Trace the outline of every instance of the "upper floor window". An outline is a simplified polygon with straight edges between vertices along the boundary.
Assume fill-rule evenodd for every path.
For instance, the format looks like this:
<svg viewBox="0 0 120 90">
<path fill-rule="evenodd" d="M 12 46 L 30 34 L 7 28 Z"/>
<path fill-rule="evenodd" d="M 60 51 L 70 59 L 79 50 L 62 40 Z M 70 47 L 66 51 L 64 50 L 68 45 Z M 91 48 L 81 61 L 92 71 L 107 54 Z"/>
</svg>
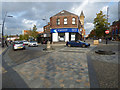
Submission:
<svg viewBox="0 0 120 90">
<path fill-rule="evenodd" d="M 56 22 L 58 26 L 59 24 L 60 26 L 60 18 L 58 18 Z"/>
<path fill-rule="evenodd" d="M 67 24 L 67 18 L 64 18 L 64 24 Z"/>
<path fill-rule="evenodd" d="M 75 24 L 75 18 L 73 16 L 72 20 L 72 24 Z"/>
</svg>

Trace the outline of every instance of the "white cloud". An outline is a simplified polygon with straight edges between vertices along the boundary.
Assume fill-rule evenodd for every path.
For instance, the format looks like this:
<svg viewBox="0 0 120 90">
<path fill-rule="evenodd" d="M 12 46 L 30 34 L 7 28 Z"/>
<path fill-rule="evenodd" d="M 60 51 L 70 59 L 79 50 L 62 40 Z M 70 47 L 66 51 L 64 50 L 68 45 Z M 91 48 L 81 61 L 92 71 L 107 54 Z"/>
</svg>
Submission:
<svg viewBox="0 0 120 90">
<path fill-rule="evenodd" d="M 43 28 L 37 28 L 37 31 L 43 31 Z"/>
<path fill-rule="evenodd" d="M 94 24 L 92 23 L 85 23 L 84 27 L 86 31 L 86 34 L 89 34 L 92 29 L 94 28 Z"/>
<path fill-rule="evenodd" d="M 36 22 L 38 21 L 31 20 L 23 19 L 23 21 L 22 21 L 25 25 L 27 28 L 31 28 L 38 23 Z"/>
<path fill-rule="evenodd" d="M 104 6 L 102 9 L 103 13 L 106 14 L 107 14 L 107 10 L 108 6 Z"/>
<path fill-rule="evenodd" d="M 73 11 L 75 14 L 79 15 L 80 13 L 83 9 L 84 8 L 85 8 L 88 3 L 88 0 L 86 0 L 83 2 L 82 3 L 79 7 L 73 7 L 71 11 Z"/>
</svg>

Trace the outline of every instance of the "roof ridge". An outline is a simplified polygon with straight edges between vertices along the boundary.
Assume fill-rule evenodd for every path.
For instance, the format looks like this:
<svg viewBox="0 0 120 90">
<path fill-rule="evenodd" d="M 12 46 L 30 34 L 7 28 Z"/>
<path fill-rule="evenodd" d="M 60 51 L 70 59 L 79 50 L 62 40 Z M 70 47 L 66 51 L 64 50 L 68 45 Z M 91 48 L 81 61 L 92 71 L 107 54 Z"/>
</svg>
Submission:
<svg viewBox="0 0 120 90">
<path fill-rule="evenodd" d="M 58 13 L 52 16 L 52 17 L 55 16 L 67 15 L 71 14 L 77 16 L 79 16 L 66 10 L 63 10 Z"/>
</svg>

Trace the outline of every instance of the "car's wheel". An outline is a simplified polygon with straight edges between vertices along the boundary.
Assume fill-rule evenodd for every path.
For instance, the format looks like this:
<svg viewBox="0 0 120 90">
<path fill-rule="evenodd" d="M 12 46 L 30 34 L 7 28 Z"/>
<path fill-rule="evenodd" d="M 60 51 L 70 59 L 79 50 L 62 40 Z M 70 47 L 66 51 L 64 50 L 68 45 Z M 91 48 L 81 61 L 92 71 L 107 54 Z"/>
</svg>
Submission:
<svg viewBox="0 0 120 90">
<path fill-rule="evenodd" d="M 16 49 L 12 49 L 15 51 L 16 51 Z"/>
<path fill-rule="evenodd" d="M 82 47 L 85 48 L 85 45 L 83 43 Z"/>
<path fill-rule="evenodd" d="M 68 43 L 68 47 L 71 47 L 70 43 L 69 45 Z"/>
</svg>

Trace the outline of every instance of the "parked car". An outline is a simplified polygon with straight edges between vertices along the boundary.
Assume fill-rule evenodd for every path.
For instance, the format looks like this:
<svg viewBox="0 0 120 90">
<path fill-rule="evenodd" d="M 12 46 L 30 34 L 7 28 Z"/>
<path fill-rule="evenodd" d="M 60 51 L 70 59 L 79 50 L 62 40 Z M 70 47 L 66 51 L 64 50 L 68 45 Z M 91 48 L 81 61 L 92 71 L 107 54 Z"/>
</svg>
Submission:
<svg viewBox="0 0 120 90">
<path fill-rule="evenodd" d="M 38 46 L 38 43 L 35 41 L 30 41 L 28 44 L 29 48 L 31 46 Z"/>
<path fill-rule="evenodd" d="M 73 41 L 68 42 L 67 41 L 66 46 L 73 47 L 71 46 L 78 47 L 84 47 L 82 48 L 87 47 L 91 46 L 89 45 L 91 44 L 78 40 L 77 42 Z"/>
<path fill-rule="evenodd" d="M 13 49 L 14 51 L 20 49 L 25 49 L 25 44 L 24 46 L 23 42 L 19 41 L 15 41 L 13 44 Z"/>
<path fill-rule="evenodd" d="M 29 42 L 27 41 L 23 41 L 23 44 L 28 45 Z"/>
</svg>

